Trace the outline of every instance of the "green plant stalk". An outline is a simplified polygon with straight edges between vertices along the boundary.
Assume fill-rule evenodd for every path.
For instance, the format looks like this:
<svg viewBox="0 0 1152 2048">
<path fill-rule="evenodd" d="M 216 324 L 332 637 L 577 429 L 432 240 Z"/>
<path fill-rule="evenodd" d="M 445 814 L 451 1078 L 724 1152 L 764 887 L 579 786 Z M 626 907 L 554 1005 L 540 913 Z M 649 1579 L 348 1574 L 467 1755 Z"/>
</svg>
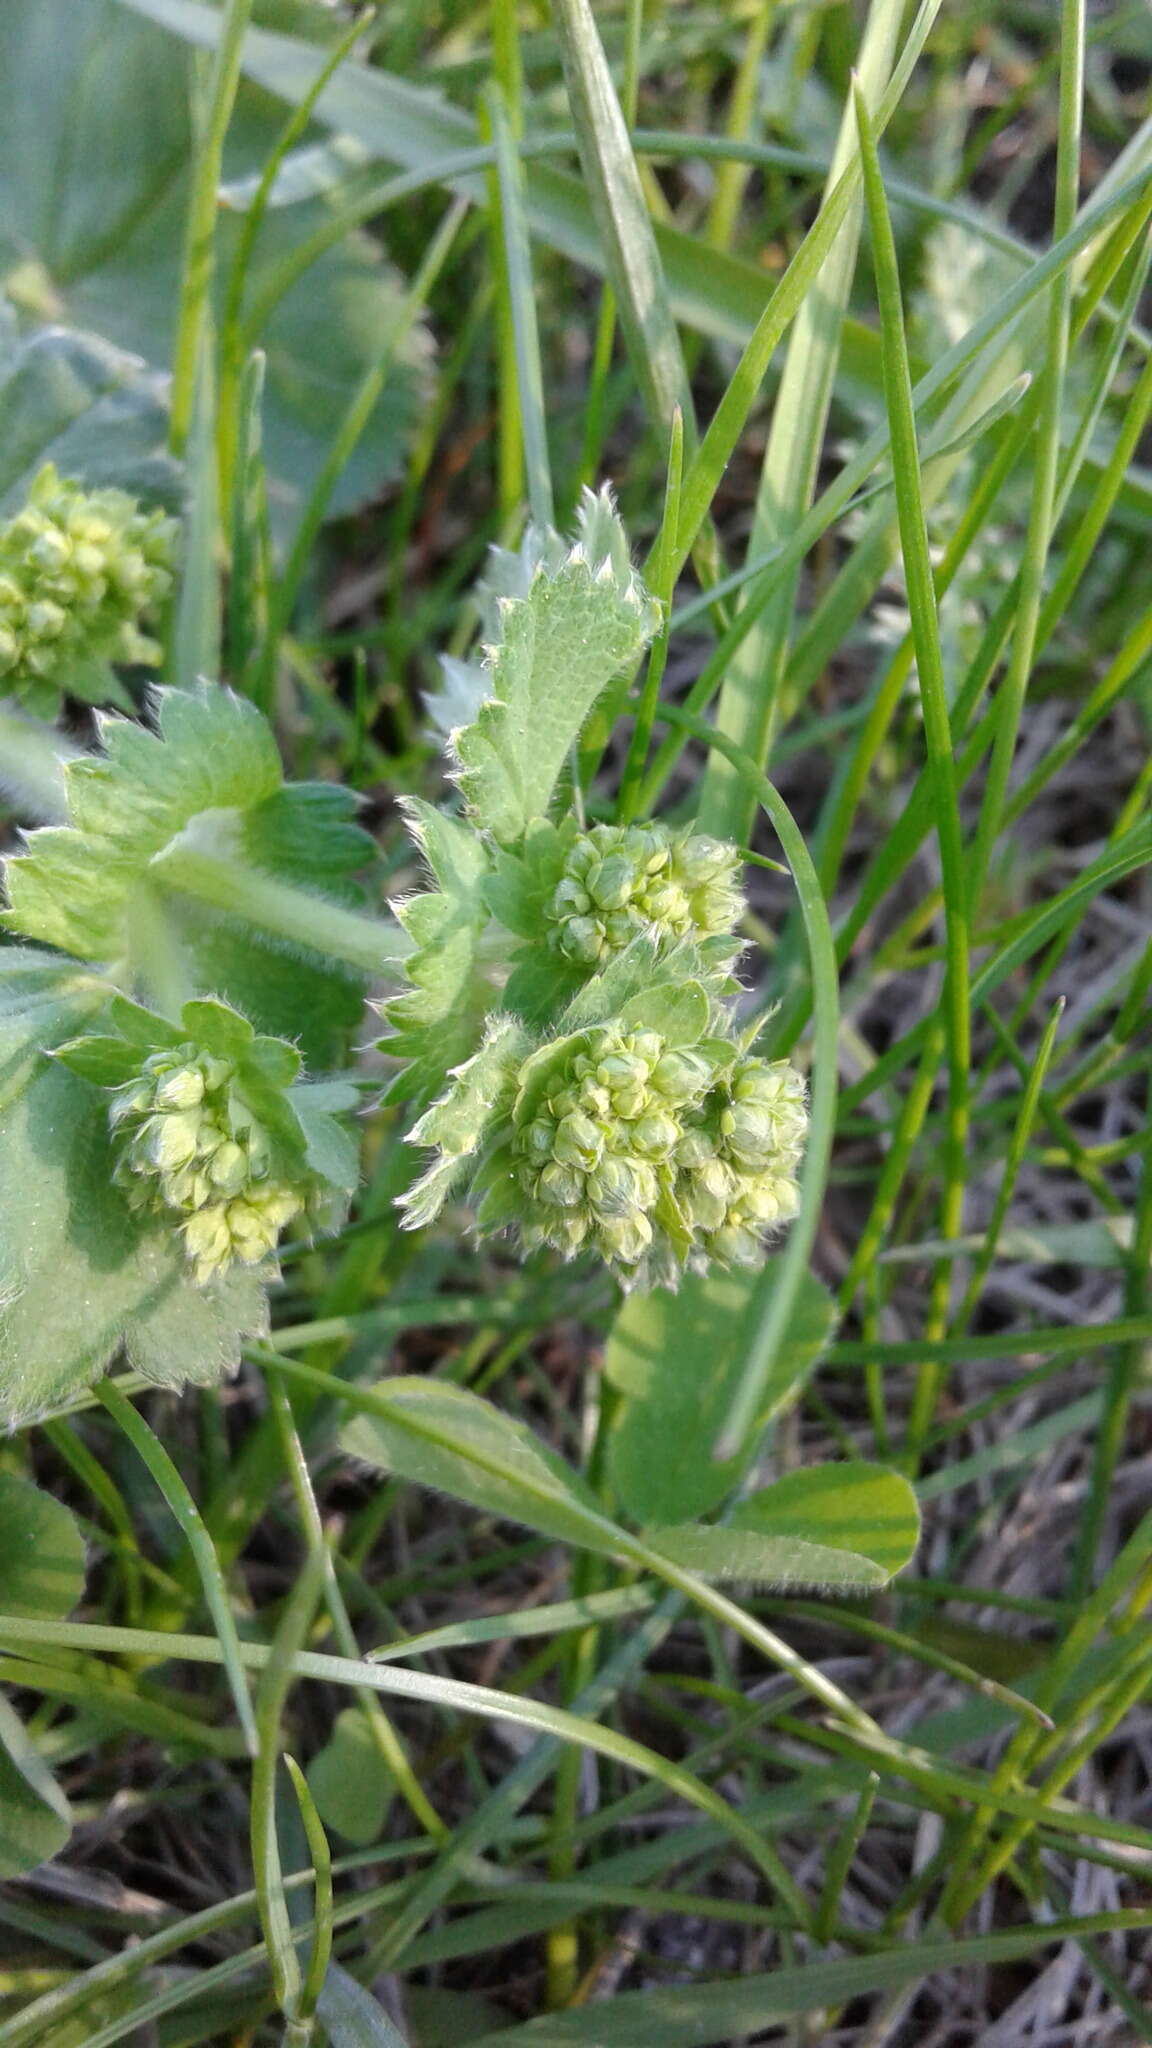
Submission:
<svg viewBox="0 0 1152 2048">
<path fill-rule="evenodd" d="M 252 0 L 227 0 L 213 63 L 206 111 L 196 153 L 196 162 L 184 241 L 183 283 L 174 348 L 170 428 L 171 451 L 178 456 L 184 453 L 193 414 L 194 392 L 205 334 L 214 267 L 215 228 L 223 146 L 240 78 L 244 39 L 252 10 Z"/>
<path fill-rule="evenodd" d="M 376 920 L 279 881 L 227 855 L 199 848 L 183 837 L 173 841 L 151 864 L 150 873 L 158 885 L 192 896 L 214 909 L 244 919 L 277 938 L 342 963 L 363 975 L 392 977 L 411 947 L 406 935 L 392 920 Z"/>
<path fill-rule="evenodd" d="M 935 802 L 944 902 L 946 965 L 944 1000 L 948 1090 L 941 1233 L 946 1239 L 962 1235 L 971 1051 L 969 944 L 966 889 L 953 741 L 936 612 L 935 589 L 921 494 L 915 417 L 895 247 L 867 105 L 858 85 L 855 100 L 882 326 L 883 364 L 900 532 L 923 710 L 928 765 Z M 934 1413 L 939 1387 L 938 1367 L 927 1360 L 917 1381 L 908 1423 L 906 1457 L 914 1471 Z M 930 1340 L 944 1332 L 952 1270 L 945 1260 L 936 1271 L 926 1335 Z"/>
<path fill-rule="evenodd" d="M 222 493 L 227 499 L 234 492 L 237 446 L 233 425 L 238 416 L 239 388 L 249 350 L 244 335 L 243 306 L 255 248 L 282 163 L 308 127 L 318 98 L 331 78 L 352 51 L 380 2 L 374 0 L 362 7 L 318 67 L 314 81 L 293 108 L 263 166 L 260 179 L 243 220 L 227 282 L 220 324 L 220 417 L 218 451 Z"/>
<path fill-rule="evenodd" d="M 270 599 L 268 632 L 258 684 L 258 701 L 271 702 L 281 640 L 287 632 L 311 554 L 337 480 L 347 464 L 382 393 L 402 339 L 418 317 L 449 254 L 466 211 L 464 201 L 454 202 L 439 226 L 385 338 L 379 354 L 352 397 L 304 509 L 286 563 Z"/>
<path fill-rule="evenodd" d="M 310 2025 L 324 1984 L 332 1951 L 334 1901 L 331 1854 L 326 1835 L 306 1778 L 295 1758 L 285 1751 L 284 1759 L 298 1803 L 312 1862 L 313 1882 L 313 1932 L 308 1964 L 297 2002 L 298 2019 L 308 2031 L 302 2037 L 303 2048 L 307 2048 L 311 2033 Z"/>
<path fill-rule="evenodd" d="M 586 392 L 580 457 L 578 467 L 578 487 L 593 487 L 601 459 L 607 420 L 607 399 L 617 325 L 616 298 L 610 282 L 605 282 L 602 292 Z M 630 132 L 634 130 L 639 84 L 641 38 L 643 26 L 643 0 L 627 0 L 625 55 L 620 100 L 624 120 Z"/>
<path fill-rule="evenodd" d="M 220 498 L 216 443 L 215 364 L 211 312 L 206 306 L 198 326 L 199 341 L 193 387 L 190 426 L 184 437 L 189 499 L 178 588 L 165 671 L 168 682 L 185 689 L 195 689 L 201 681 L 219 676 L 221 607 L 220 572 Z"/>
<path fill-rule="evenodd" d="M 63 768 L 65 761 L 80 758 L 82 751 L 50 727 L 28 717 L 15 708 L 0 702 L 0 792 L 15 808 L 18 815 L 36 823 L 61 823 L 67 819 L 67 805 Z"/>
<path fill-rule="evenodd" d="M 267 631 L 268 587 L 272 551 L 269 526 L 266 478 L 262 456 L 262 412 L 267 358 L 258 349 L 252 353 L 234 387 L 230 501 L 230 555 L 227 600 L 227 673 L 241 685 L 256 650 L 263 644 Z M 230 402 L 222 393 L 220 432 L 223 436 L 225 406 Z"/>
<path fill-rule="evenodd" d="M 513 344 L 512 389 L 505 391 L 505 401 L 519 422 L 531 520 L 545 530 L 556 524 L 548 447 L 544 387 L 528 231 L 525 209 L 523 165 L 516 149 L 512 117 L 495 83 L 488 88 L 486 104 L 494 141 L 504 273 Z"/>
<path fill-rule="evenodd" d="M 857 1852 L 867 1830 L 881 1781 L 877 1773 L 870 1772 L 865 1780 L 854 1809 L 830 1850 L 815 1925 L 816 1939 L 824 1945 L 833 1939 L 843 1890 Z"/>
<path fill-rule="evenodd" d="M 1145 1642 L 1131 1662 L 1131 1669 L 1109 1689 L 1096 1719 L 1078 1741 L 1074 1742 L 1036 1791 L 1042 1800 L 1052 1801 L 1081 1770 L 1146 1694 L 1152 1674 L 1152 1655 Z M 1021 1816 L 1010 1823 L 1001 1839 L 990 1849 L 982 1864 L 968 1871 L 949 1907 L 955 1925 L 993 1883 L 1034 1829 L 1034 1822 Z M 1064 1738 L 1062 1729 L 1040 1746 L 1041 1756 Z"/>
<path fill-rule="evenodd" d="M 696 443 L 695 411 L 675 319 L 625 117 L 614 88 L 589 0 L 553 0 L 553 14 L 560 41 L 568 94 L 591 203 L 616 300 L 618 315 L 650 421 L 667 434 L 677 406 L 683 415 L 686 445 L 691 449 Z"/>
<path fill-rule="evenodd" d="M 307 1463 L 287 1391 L 275 1375 L 268 1382 L 269 1399 L 309 1549 L 324 1565 L 324 1600 L 341 1654 L 356 1660 L 361 1653 L 338 1582 L 324 1532 Z M 356 1698 L 368 1721 L 374 1741 L 414 1819 L 429 1836 L 443 1844 L 451 1835 L 420 1785 L 401 1740 L 372 1692 L 360 1687 Z"/>
<path fill-rule="evenodd" d="M 112 1379 L 106 1379 L 96 1388 L 96 1396 L 143 1461 L 167 1502 L 187 1542 L 197 1568 L 207 1607 L 217 1630 L 222 1657 L 248 1753 L 256 1756 L 259 1737 L 243 1666 L 239 1638 L 226 1585 L 216 1554 L 192 1495 L 167 1451 Z"/>
<path fill-rule="evenodd" d="M 822 266 L 818 285 L 805 294 L 793 323 L 773 411 L 747 553 L 753 558 L 787 537 L 810 507 L 824 438 L 859 241 L 859 196 L 847 210 Z M 721 690 L 716 723 L 759 767 L 767 766 L 788 648 L 792 636 L 799 563 L 778 583 L 772 600 L 734 661 Z M 722 756 L 713 754 L 705 772 L 698 813 L 701 830 L 745 844 L 754 814 L 754 800 Z M 904 11 L 903 0 L 872 0 L 859 54 L 861 89 L 871 104 L 878 103 L 889 78 Z M 826 203 L 855 157 L 856 140 L 851 108 L 845 108 L 824 192 Z"/>
<path fill-rule="evenodd" d="M 1057 1001 L 1029 1068 L 1018 1115 L 1011 1133 L 991 1215 L 961 1303 L 950 1325 L 949 1336 L 956 1336 L 966 1329 L 979 1300 L 988 1274 L 995 1259 L 1001 1231 L 1013 1198 L 1017 1179 L 1027 1153 L 1034 1123 L 1065 1005 L 1062 997 Z"/>
<path fill-rule="evenodd" d="M 915 1145 L 919 1139 L 936 1084 L 940 1063 L 945 1050 L 944 1030 L 935 1027 L 926 1037 L 916 1074 L 905 1095 L 885 1155 L 872 1205 L 837 1296 L 842 1315 L 850 1308 L 862 1281 L 871 1274 L 894 1216 L 896 1204 Z"/>
<path fill-rule="evenodd" d="M 664 623 L 652 645 L 632 737 L 624 769 L 617 806 L 617 821 L 626 824 L 633 822 L 642 802 L 643 776 L 649 750 L 669 644 L 672 617 L 671 608 L 675 580 L 672 562 L 673 543 L 678 520 L 684 455 L 683 418 L 678 409 L 673 414 L 662 525 L 652 556 L 649 589 L 662 605 Z"/>
<path fill-rule="evenodd" d="M 1002 819 L 1026 692 L 1033 662 L 1043 596 L 1043 578 L 1052 535 L 1060 451 L 1060 434 L 1073 293 L 1070 267 L 1056 273 L 1049 299 L 1047 348 L 1033 472 L 1033 495 L 1022 563 L 1020 597 L 1007 672 L 997 699 L 997 727 L 980 816 L 970 856 L 969 887 L 972 906 L 978 905 Z M 1061 55 L 1060 107 L 1053 232 L 1056 243 L 1069 233 L 1075 222 L 1078 192 L 1084 84 L 1085 0 L 1062 0 L 1059 35 Z"/>
<path fill-rule="evenodd" d="M 509 0 L 492 0 L 492 77 L 479 105 L 479 130 L 491 144 L 492 156 L 485 178 L 488 204 L 486 226 L 494 300 L 493 345 L 497 385 L 496 464 L 500 527 L 509 533 L 521 519 L 525 477 L 525 435 L 518 402 L 517 340 L 509 270 L 507 222 L 500 189 L 507 179 L 498 169 L 498 152 L 493 129 L 492 94 L 503 105 L 516 148 L 523 138 L 523 68 L 516 8 Z"/>
<path fill-rule="evenodd" d="M 288 1599 L 266 1659 L 262 1660 L 256 1707 L 259 1740 L 252 1781 L 250 1832 L 253 1872 L 276 2000 L 286 2022 L 283 2048 L 309 2048 L 314 2034 L 309 2020 L 301 2016 L 302 1977 L 285 1896 L 276 1822 L 276 1781 L 281 1748 L 281 1716 L 322 1590 L 326 1563 L 314 1553 L 309 1553 Z"/>
<path fill-rule="evenodd" d="M 1105 1392 L 1104 1412 L 1094 1445 L 1088 1497 L 1079 1527 L 1072 1574 L 1072 1598 L 1079 1604 L 1088 1592 L 1107 1514 L 1114 1476 L 1126 1437 L 1132 1401 L 1144 1363 L 1144 1346 L 1124 1346 L 1115 1356 Z M 1152 1267 L 1152 1149 L 1144 1148 L 1131 1242 L 1126 1261 L 1124 1308 L 1133 1318 L 1146 1312 L 1149 1305 L 1149 1272 Z M 1152 1084 L 1146 1087 L 1145 1121 L 1152 1106 Z"/>
<path fill-rule="evenodd" d="M 725 125 L 727 140 L 740 145 L 747 140 L 757 112 L 760 69 L 778 10 L 776 0 L 760 0 L 749 24 L 729 96 Z M 729 249 L 735 235 L 751 168 L 746 156 L 735 155 L 721 160 L 704 230 L 705 239 L 714 248 Z"/>
<path fill-rule="evenodd" d="M 655 1779 L 716 1821 L 745 1851 L 773 1891 L 780 1891 L 803 1925 L 808 1908 L 779 1857 L 758 1831 L 709 1786 L 688 1771 L 628 1737 L 571 1712 L 490 1688 L 419 1672 L 301 1650 L 285 1638 L 277 1645 L 241 1643 L 243 1664 L 266 1675 L 256 1711 L 261 1740 L 259 1797 L 254 1784 L 253 1838 L 259 1890 L 276 1915 L 275 1873 L 267 1817 L 271 1810 L 272 1779 L 278 1755 L 278 1705 L 284 1689 L 295 1679 L 312 1678 L 343 1685 L 364 1684 L 381 1693 L 483 1718 L 495 1717 L 585 1747 Z M 0 1619 L 0 1642 L 33 1642 L 104 1650 L 111 1654 L 149 1654 L 207 1664 L 222 1663 L 222 1649 L 216 1638 L 114 1628 L 95 1624 L 52 1624 L 3 1615 Z M 733 1604 L 693 1577 L 660 1560 L 662 1574 L 681 1581 L 693 1599 L 707 1593 L 719 1617 L 766 1643 L 777 1641 Z M 841 1699 L 857 1722 L 873 1726 L 819 1671 L 779 1644 L 800 1681 L 830 1701 Z M 296 1587 L 311 1592 L 309 1566 Z M 303 1598 L 290 1609 L 297 1630 Z"/>
<path fill-rule="evenodd" d="M 914 394 L 918 412 L 926 412 L 938 394 L 1008 327 L 1069 260 L 1092 240 L 1097 219 L 1139 208 L 1146 200 L 1148 174 L 1141 172 L 1106 199 L 1096 198 L 1059 245 L 1039 260 L 1030 272 L 920 379 Z M 776 577 L 787 573 L 849 508 L 888 447 L 888 428 L 879 427 L 823 493 L 788 541 L 757 564 L 764 573 L 690 694 L 687 709 L 702 712 L 758 608 L 769 601 Z M 780 339 L 824 257 L 822 253 L 859 174 L 854 164 L 821 212 L 769 303 L 762 321 L 765 347 Z M 717 441 L 709 488 L 714 492 L 740 432 L 745 413 L 737 406 L 731 420 L 736 385 L 745 370 L 742 364 L 719 407 L 683 485 L 682 504 L 705 485 L 698 477 L 715 435 Z M 1017 597 L 1014 591 L 1006 594 L 981 659 L 983 680 L 978 688 L 966 686 L 957 708 L 957 725 L 961 728 L 994 671 L 1002 642 L 1010 633 Z M 684 742 L 664 742 L 644 786 L 643 808 L 652 808 Z M 915 789 L 909 812 L 890 836 L 907 835 L 916 805 L 926 831 L 930 822 L 928 788 L 924 782 Z M 682 566 L 694 530 L 687 514 L 678 539 L 677 566 Z M 1098 302 L 1090 279 L 1076 326 Z M 719 586 L 720 590 L 738 587 L 748 579 L 746 569 Z M 672 627 L 686 620 L 690 609 L 682 608 Z M 1070 469 L 1061 490 L 1070 490 L 1074 475 Z"/>
<path fill-rule="evenodd" d="M 1119 1601 L 1134 1583 L 1142 1590 L 1147 1583 L 1152 1553 L 1152 1512 L 1146 1514 L 1112 1563 L 1096 1590 L 1082 1603 L 1033 1692 L 1037 1703 L 1054 1713 L 1067 1680 L 1076 1672 Z M 969 1874 L 980 1865 L 980 1855 L 996 1809 L 1012 1811 L 1005 1803 L 1013 1787 L 1023 1781 L 1038 1754 L 1039 1744 L 1035 1730 L 1020 1728 L 1009 1743 L 988 1785 L 989 1804 L 980 1801 L 960 1837 L 950 1879 L 940 1900 L 939 1915 L 952 1924 L 967 1908 Z M 1057 1736 L 1063 1731 L 1058 1721 Z"/>
</svg>

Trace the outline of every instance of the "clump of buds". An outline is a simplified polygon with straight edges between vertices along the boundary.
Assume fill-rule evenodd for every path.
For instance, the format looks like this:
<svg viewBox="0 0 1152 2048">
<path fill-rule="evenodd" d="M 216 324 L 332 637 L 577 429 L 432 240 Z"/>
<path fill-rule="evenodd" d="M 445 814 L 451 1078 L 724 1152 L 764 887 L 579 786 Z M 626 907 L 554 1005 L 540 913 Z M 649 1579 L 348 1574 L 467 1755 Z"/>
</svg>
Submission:
<svg viewBox="0 0 1152 2048">
<path fill-rule="evenodd" d="M 769 1063 L 714 1038 L 693 1047 L 671 1047 L 659 1032 L 610 1024 L 545 1047 L 524 1063 L 512 1112 L 509 1170 L 516 1182 L 519 1234 L 526 1250 L 549 1244 L 569 1258 L 584 1249 L 596 1251 L 627 1285 L 673 1284 L 681 1268 L 751 1263 L 760 1256 L 765 1232 L 793 1216 L 798 1204 L 797 1170 L 807 1125 L 803 1080 L 787 1062 Z M 506 1199 L 501 1220 L 508 1221 L 515 1204 Z"/>
<path fill-rule="evenodd" d="M 641 826 L 598 825 L 576 838 L 565 859 L 562 875 L 548 907 L 549 942 L 576 965 L 593 970 L 644 934 L 669 946 L 686 940 L 695 944 L 730 937 L 745 905 L 739 882 L 739 855 L 735 847 L 685 828 L 676 832 L 658 823 Z"/>
<path fill-rule="evenodd" d="M 86 1080 L 108 1089 L 116 1177 L 132 1208 L 175 1222 L 198 1284 L 208 1284 L 236 1264 L 254 1267 L 272 1258 L 281 1232 L 295 1218 L 340 1210 L 357 1177 L 356 1147 L 331 1111 L 350 1106 L 356 1095 L 338 1083 L 303 1083 L 299 1052 L 287 1041 L 257 1034 L 248 1020 L 228 1005 L 209 997 L 184 1004 L 179 1025 L 116 996 L 108 1008 L 115 1034 L 84 1037 L 57 1048 L 56 1056 Z"/>
<path fill-rule="evenodd" d="M 160 511 L 146 511 L 128 493 L 111 488 L 88 492 L 47 465 L 38 473 L 24 508 L 0 526 L 0 678 L 22 694 L 75 688 L 87 696 L 84 670 L 114 661 L 158 664 L 162 650 L 142 629 L 141 620 L 158 606 L 172 586 L 177 523 Z"/>
<path fill-rule="evenodd" d="M 304 1210 L 309 1190 L 276 1175 L 274 1144 L 246 1098 L 235 1063 L 187 1044 L 155 1054 L 145 1061 L 138 1079 L 116 1092 L 111 1109 L 112 1125 L 122 1141 L 120 1156 L 130 1197 L 139 1206 L 159 1206 L 182 1217 L 182 1241 L 201 1285 L 235 1262 L 254 1266 L 272 1255 L 283 1227 Z"/>
</svg>

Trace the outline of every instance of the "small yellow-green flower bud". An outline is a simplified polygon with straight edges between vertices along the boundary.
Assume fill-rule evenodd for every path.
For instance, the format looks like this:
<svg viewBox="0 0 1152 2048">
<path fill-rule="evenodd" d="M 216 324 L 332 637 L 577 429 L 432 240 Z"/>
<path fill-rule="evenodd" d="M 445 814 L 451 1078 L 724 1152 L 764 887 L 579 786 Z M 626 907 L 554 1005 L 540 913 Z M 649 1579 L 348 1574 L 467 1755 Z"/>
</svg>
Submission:
<svg viewBox="0 0 1152 2048">
<path fill-rule="evenodd" d="M 158 661 L 160 649 L 141 632 L 141 620 L 161 603 L 172 586 L 177 523 L 159 511 L 146 511 L 125 492 L 111 488 L 88 493 L 77 483 L 59 477 L 50 463 L 38 473 L 22 511 L 0 525 L 0 680 L 9 688 L 67 690 L 91 662 Z"/>
<path fill-rule="evenodd" d="M 659 823 L 645 826 L 596 826 L 573 841 L 548 909 L 550 943 L 578 966 L 595 969 L 642 934 L 668 945 L 686 940 L 696 943 L 728 937 L 745 907 L 738 880 L 739 858 L 736 848 L 687 830 L 673 831 Z"/>
</svg>

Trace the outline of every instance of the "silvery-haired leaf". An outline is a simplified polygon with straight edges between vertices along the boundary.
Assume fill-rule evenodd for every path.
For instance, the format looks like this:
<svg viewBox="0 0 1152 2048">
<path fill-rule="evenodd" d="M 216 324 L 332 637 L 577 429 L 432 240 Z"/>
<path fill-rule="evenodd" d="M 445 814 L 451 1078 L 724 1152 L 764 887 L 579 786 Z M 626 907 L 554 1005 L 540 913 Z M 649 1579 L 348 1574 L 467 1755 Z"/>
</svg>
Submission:
<svg viewBox="0 0 1152 2048">
<path fill-rule="evenodd" d="M 0 951 L 0 1071 L 6 1082 L 0 1114 L 0 1424 L 18 1423 L 91 1383 L 123 1348 L 132 1366 L 160 1384 L 207 1383 L 239 1363 L 242 1338 L 264 1333 L 268 1318 L 264 1289 L 254 1274 L 237 1270 L 210 1288 L 197 1288 L 175 1231 L 132 1210 L 114 1179 L 106 1093 L 46 1055 L 107 1004 L 107 991 L 73 965 L 16 949 Z"/>
<path fill-rule="evenodd" d="M 605 967 L 585 982 L 558 1020 L 561 1031 L 573 1031 L 590 1025 L 605 1023 L 617 1017 L 629 999 L 670 976 L 677 978 L 680 969 L 690 974 L 690 949 L 681 946 L 672 956 L 662 955 L 657 941 L 642 935 L 617 954 L 610 956 Z"/>
<path fill-rule="evenodd" d="M 445 655 L 440 661 L 442 683 L 440 689 L 425 696 L 424 707 L 428 719 L 444 739 L 449 739 L 454 731 L 473 722 L 490 691 L 490 675 L 480 664 L 467 662 Z"/>
<path fill-rule="evenodd" d="M 472 828 L 419 799 L 406 799 L 403 805 L 410 831 L 439 885 L 394 906 L 397 917 L 415 943 L 404 967 L 411 987 L 386 1005 L 384 1015 L 393 1031 L 381 1043 L 382 1051 L 409 1063 L 388 1092 L 390 1099 L 428 1101 L 442 1089 L 447 1074 L 473 1052 L 495 991 L 479 976 L 478 959 L 481 936 L 488 917 L 481 889 L 490 867 L 483 840 Z"/>
<path fill-rule="evenodd" d="M 86 960 L 110 964 L 129 956 L 131 926 L 143 885 L 155 910 L 149 875 L 150 862 L 201 813 L 220 813 L 239 857 L 273 877 L 345 901 L 356 893 L 349 879 L 372 845 L 351 819 L 355 801 L 343 792 L 306 784 L 285 787 L 276 741 L 268 723 L 252 704 L 219 687 L 194 690 L 158 689 L 153 695 L 157 730 L 114 716 L 99 719 L 104 751 L 67 762 L 63 771 L 69 823 L 29 833 L 24 851 L 5 865 L 9 907 L 2 921 L 11 930 Z M 353 972 L 301 951 L 290 955 L 245 920 L 223 916 L 187 897 L 165 894 L 162 909 L 175 942 L 193 969 L 196 982 L 234 1001 L 259 1027 L 293 1035 L 314 1067 L 335 1063 L 363 1008 L 362 983 Z"/>
<path fill-rule="evenodd" d="M 473 1057 L 454 1070 L 447 1093 L 427 1110 L 407 1135 L 411 1144 L 437 1148 L 439 1156 L 402 1201 L 405 1228 L 417 1228 L 433 1220 L 477 1157 L 493 1128 L 509 1112 L 518 1072 L 532 1041 L 514 1018 L 502 1015 L 489 1020 L 483 1044 Z"/>
<path fill-rule="evenodd" d="M 579 514 L 576 542 L 558 559 L 549 544 L 536 564 L 526 595 L 502 595 L 498 601 L 498 634 L 484 654 L 490 689 L 473 722 L 452 735 L 460 785 L 477 822 L 505 846 L 515 844 L 535 820 L 545 815 L 568 754 L 596 700 L 609 682 L 635 662 L 657 627 L 659 609 L 628 562 L 627 543 L 606 489 L 598 498 L 586 492 Z"/>
</svg>

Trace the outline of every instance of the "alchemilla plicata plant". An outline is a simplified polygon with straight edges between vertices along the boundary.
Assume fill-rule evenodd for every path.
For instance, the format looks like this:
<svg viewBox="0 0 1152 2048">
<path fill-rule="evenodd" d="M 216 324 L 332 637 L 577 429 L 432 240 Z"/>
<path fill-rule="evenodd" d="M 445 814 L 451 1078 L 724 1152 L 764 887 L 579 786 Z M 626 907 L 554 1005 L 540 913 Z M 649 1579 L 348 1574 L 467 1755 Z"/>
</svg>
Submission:
<svg viewBox="0 0 1152 2048">
<path fill-rule="evenodd" d="M 626 1286 L 675 1285 L 682 1270 L 758 1262 L 766 1235 L 794 1215 L 806 1121 L 804 1084 L 793 1066 L 751 1052 L 734 1016 L 741 898 L 737 849 L 687 829 L 581 825 L 553 817 L 584 722 L 610 682 L 637 662 L 658 623 L 607 490 L 584 498 L 573 540 L 531 527 L 517 555 L 497 553 L 481 592 L 486 632 L 480 659 L 448 668 L 449 752 L 458 805 L 408 804 L 409 827 L 433 886 L 399 903 L 395 921 L 334 914 L 297 876 L 355 868 L 366 852 L 350 799 L 330 787 L 283 783 L 273 733 L 254 707 L 214 685 L 153 693 L 149 725 L 105 715 L 99 751 L 64 764 L 66 823 L 36 828 L 8 865 L 6 926 L 22 943 L 0 954 L 0 987 L 23 1071 L 7 1092 L 0 1138 L 8 1171 L 29 1185 L 32 1131 L 44 1113 L 67 1124 L 57 1188 L 6 1243 L 5 1408 L 19 1417 L 84 1385 L 124 1347 L 139 1371 L 168 1383 L 213 1377 L 268 1325 L 264 1294 L 284 1231 L 321 1228 L 342 1216 L 359 1180 L 352 1114 L 370 1091 L 343 1028 L 370 967 L 408 984 L 386 1004 L 392 1099 L 424 1105 L 408 1138 L 435 1155 L 402 1201 L 409 1227 L 431 1223 L 451 1197 L 466 1195 L 480 1233 L 508 1232 L 522 1248 L 599 1256 Z M 113 609 L 124 651 L 140 652 L 138 616 L 159 594 L 142 549 L 170 558 L 172 529 L 115 498 L 42 478 L 10 533 L 55 514 L 50 567 L 56 586 L 87 577 L 93 602 L 75 606 L 70 634 L 90 616 L 91 653 L 105 648 Z M 44 605 L 41 552 L 26 547 L 21 584 L 12 547 L 11 606 L 32 619 Z M 92 1252 L 68 1237 L 68 1181 L 84 1160 Z M 283 1000 L 283 950 L 301 951 L 312 977 Z M 73 1325 L 59 1282 L 66 1268 L 75 1280 Z M 186 1315 L 184 1340 L 172 1350 L 169 1332 Z"/>
<path fill-rule="evenodd" d="M 1148 38 L 1131 11 L 883 0 L 447 7 L 317 0 L 5 0 L 0 34 L 0 2048 L 446 2048 L 691 2048 L 772 2033 L 883 2044 L 1146 2039 L 1150 1559 L 1145 1446 L 1152 1295 L 1149 629 L 1141 576 L 1152 534 Z"/>
</svg>

